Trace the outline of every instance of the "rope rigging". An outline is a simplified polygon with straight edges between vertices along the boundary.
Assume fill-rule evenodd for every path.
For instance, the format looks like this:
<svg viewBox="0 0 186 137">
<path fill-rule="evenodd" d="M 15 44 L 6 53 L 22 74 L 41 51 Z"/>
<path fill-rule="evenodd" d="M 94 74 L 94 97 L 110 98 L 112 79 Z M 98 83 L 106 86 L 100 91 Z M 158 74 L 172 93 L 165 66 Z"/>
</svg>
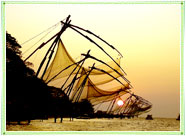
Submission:
<svg viewBox="0 0 186 137">
<path fill-rule="evenodd" d="M 96 58 L 96 57 L 89 55 L 88 54 L 88 58 L 94 59 L 95 60 L 104 64 L 113 70 L 118 74 L 128 83 L 130 83 L 130 81 L 128 80 L 120 73 L 115 69 L 113 68 L 109 65 L 103 61 Z M 84 56 L 86 56 L 86 54 L 81 54 Z M 119 65 L 118 62 L 117 64 Z M 119 67 L 121 68 L 120 65 Z M 115 60 L 114 62 L 116 62 Z"/>
<path fill-rule="evenodd" d="M 116 65 L 120 67 L 124 74 L 127 75 L 125 71 L 121 68 L 117 62 L 106 52 L 103 48 L 90 38 L 82 33 L 76 29 L 70 26 L 69 27 L 84 37 L 94 44 L 104 52 L 111 60 L 115 62 Z"/>
<path fill-rule="evenodd" d="M 66 23 L 67 25 L 63 25 L 59 33 L 58 34 L 57 36 L 56 34 L 56 38 L 49 49 L 48 50 L 40 65 L 36 74 L 37 77 L 39 73 L 41 69 L 41 68 L 43 65 L 46 59 L 46 58 L 50 51 L 51 51 L 51 54 L 49 55 L 49 59 L 46 66 L 45 67 L 44 71 L 41 78 L 42 79 L 45 73 L 47 68 L 48 68 L 49 63 L 53 54 L 53 52 L 56 46 L 58 41 L 60 38 L 60 37 L 62 34 L 67 28 L 69 23 L 72 21 L 68 19 L 71 17 L 69 15 L 66 19 Z"/>
<path fill-rule="evenodd" d="M 22 43 L 20 44 L 23 45 L 27 43 L 35 38 L 48 31 L 53 28 L 57 27 L 61 22 L 61 21 L 57 23 L 50 27 L 38 34 L 29 39 Z M 66 18 L 62 20 L 63 22 Z"/>
<path fill-rule="evenodd" d="M 88 30 L 86 30 L 80 27 L 75 25 L 70 24 L 69 23 L 70 27 L 74 27 L 81 30 L 86 32 L 94 36 L 99 39 L 105 43 L 113 49 L 117 51 L 120 56 L 123 57 L 121 53 L 112 45 L 107 42 L 94 33 Z M 62 23 L 64 24 L 63 20 Z"/>
<path fill-rule="evenodd" d="M 54 28 L 47 33 L 41 38 L 36 42 L 29 48 L 22 54 L 24 55 L 25 54 L 30 50 L 43 39 L 57 27 Z"/>
</svg>

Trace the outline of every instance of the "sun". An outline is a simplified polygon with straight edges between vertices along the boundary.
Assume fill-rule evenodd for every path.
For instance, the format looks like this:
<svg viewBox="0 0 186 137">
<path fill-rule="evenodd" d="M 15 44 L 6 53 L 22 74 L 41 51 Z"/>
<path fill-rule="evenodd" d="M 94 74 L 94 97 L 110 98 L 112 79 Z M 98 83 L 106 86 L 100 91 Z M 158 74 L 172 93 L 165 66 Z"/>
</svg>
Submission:
<svg viewBox="0 0 186 137">
<path fill-rule="evenodd" d="M 124 103 L 122 100 L 118 100 L 117 102 L 118 106 L 122 106 Z"/>
</svg>

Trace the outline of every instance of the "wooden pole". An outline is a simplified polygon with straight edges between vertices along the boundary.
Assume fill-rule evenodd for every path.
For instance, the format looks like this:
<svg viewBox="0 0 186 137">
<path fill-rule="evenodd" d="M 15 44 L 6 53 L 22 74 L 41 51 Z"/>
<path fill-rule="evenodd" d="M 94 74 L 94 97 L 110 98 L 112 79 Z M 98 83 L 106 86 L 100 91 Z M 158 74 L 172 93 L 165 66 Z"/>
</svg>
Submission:
<svg viewBox="0 0 186 137">
<path fill-rule="evenodd" d="M 110 58 L 114 61 L 116 65 L 120 67 L 120 68 L 126 76 L 127 74 L 125 72 L 115 60 L 106 52 L 103 48 L 90 38 L 79 31 L 74 28 L 70 26 L 71 30 L 72 29 L 87 39 L 98 47 L 108 56 L 110 57 L 108 58 Z"/>
<path fill-rule="evenodd" d="M 79 68 L 77 73 L 75 75 L 71 83 L 71 88 L 69 88 L 67 92 L 67 96 L 70 96 L 70 94 L 74 85 L 74 84 L 77 79 L 77 75 L 78 75 L 81 68 L 82 68 L 82 64 L 83 65 L 85 60 L 84 60 Z"/>
<path fill-rule="evenodd" d="M 121 74 L 115 69 L 113 68 L 109 65 L 103 61 L 98 59 L 97 58 L 90 55 L 87 57 L 95 60 L 104 64 L 113 70 L 123 78 L 126 82 L 130 84 L 130 81 L 128 80 Z M 85 56 L 87 55 L 83 54 L 81 55 Z"/>
<path fill-rule="evenodd" d="M 64 27 L 61 28 L 61 30 L 58 34 L 52 45 L 50 47 L 45 55 L 45 56 L 42 61 L 40 65 L 36 74 L 36 76 L 38 76 L 41 69 L 46 59 L 46 58 L 48 55 L 54 44 L 55 43 L 58 41 L 61 35 L 66 29 L 68 27 L 68 23 L 69 25 L 71 21 L 69 21 L 70 15 L 69 15 L 66 20 L 66 24 L 62 26 Z M 48 65 L 44 68 L 47 69 Z M 48 62 L 47 64 L 49 64 Z M 50 60 L 49 61 L 50 63 Z"/>
<path fill-rule="evenodd" d="M 81 89 L 77 97 L 76 98 L 75 102 L 78 102 L 81 95 L 83 91 L 83 89 L 90 74 L 93 69 L 91 67 L 91 69 L 88 73 L 84 80 L 83 81 L 81 85 Z M 94 63 L 92 67 L 94 67 L 95 63 Z"/>
<path fill-rule="evenodd" d="M 45 68 L 41 77 L 42 80 L 43 78 L 45 73 L 48 67 L 49 63 L 51 59 L 55 48 L 57 43 L 56 40 L 55 40 L 52 45 L 51 47 L 53 47 L 52 51 L 51 49 L 51 54 L 49 55 L 49 59 L 47 63 Z"/>
<path fill-rule="evenodd" d="M 99 36 L 88 30 L 86 30 L 78 26 L 70 24 L 70 27 L 74 27 L 78 29 L 82 30 L 90 34 L 91 34 L 105 43 L 113 49 L 117 51 L 121 57 L 123 57 L 121 53 L 113 46 L 101 38 Z M 65 23 L 63 22 L 62 22 L 63 24 Z"/>
<path fill-rule="evenodd" d="M 77 78 L 77 74 L 78 75 L 80 70 L 82 67 L 84 63 L 87 58 L 88 54 L 89 56 L 90 50 L 88 50 L 87 55 L 87 57 L 86 55 L 80 66 L 79 67 L 78 71 L 74 77 L 71 83 L 72 85 L 70 91 L 69 89 L 67 93 L 68 95 L 69 97 L 72 90 L 74 84 Z"/>
<path fill-rule="evenodd" d="M 77 68 L 79 66 L 77 65 L 72 71 L 69 75 L 67 79 L 65 81 L 61 87 L 61 89 L 62 89 L 70 77 Z"/>
<path fill-rule="evenodd" d="M 64 83 L 61 87 L 61 89 L 62 89 L 70 77 L 76 69 L 78 66 L 81 67 L 79 68 L 78 73 L 76 73 L 75 77 L 79 72 L 79 71 L 81 68 L 84 63 L 85 59 L 86 61 L 86 55 L 85 58 L 78 62 L 79 63 L 75 63 L 76 65 L 76 66 L 70 74 Z M 83 64 L 81 66 L 78 65 L 81 63 Z M 89 54 L 90 50 L 86 53 Z M 72 63 L 72 65 L 73 65 L 73 64 Z M 72 83 L 72 82 L 71 81 L 71 83 Z"/>
<path fill-rule="evenodd" d="M 79 66 L 77 65 L 79 64 L 85 59 L 83 59 L 78 62 L 76 62 L 70 65 L 63 69 L 54 76 L 49 80 L 48 80 L 47 84 L 59 75 L 64 71 L 71 67 L 71 66 L 75 65 Z"/>
<path fill-rule="evenodd" d="M 59 35 L 60 31 L 59 32 L 49 39 L 48 41 L 44 42 L 34 51 L 24 60 L 24 62 L 28 60 L 36 51 L 40 49 L 44 46 L 54 38 L 58 35 Z"/>
</svg>

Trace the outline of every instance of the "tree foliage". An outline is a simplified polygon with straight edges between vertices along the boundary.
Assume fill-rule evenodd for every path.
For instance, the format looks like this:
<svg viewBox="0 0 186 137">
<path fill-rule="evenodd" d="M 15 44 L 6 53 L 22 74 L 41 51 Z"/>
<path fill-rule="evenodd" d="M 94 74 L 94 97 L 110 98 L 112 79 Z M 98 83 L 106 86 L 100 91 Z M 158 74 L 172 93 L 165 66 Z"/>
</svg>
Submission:
<svg viewBox="0 0 186 137">
<path fill-rule="evenodd" d="M 15 38 L 10 35 L 10 34 L 6 33 L 6 105 L 7 103 L 6 108 L 7 120 L 18 120 L 33 119 L 37 117 L 46 111 L 47 106 L 47 102 L 49 94 L 48 95 L 49 92 L 47 86 L 42 80 L 37 78 L 34 71 L 26 65 L 24 64 L 26 64 L 21 58 L 21 53 L 20 49 L 21 47 L 17 42 Z"/>
</svg>

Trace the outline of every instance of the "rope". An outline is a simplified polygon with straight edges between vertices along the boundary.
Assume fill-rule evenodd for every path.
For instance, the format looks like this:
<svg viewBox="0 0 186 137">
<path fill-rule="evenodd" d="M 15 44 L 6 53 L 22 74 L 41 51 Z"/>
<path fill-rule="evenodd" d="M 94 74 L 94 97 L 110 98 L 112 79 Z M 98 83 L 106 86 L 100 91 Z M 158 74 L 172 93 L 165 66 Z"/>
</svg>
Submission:
<svg viewBox="0 0 186 137">
<path fill-rule="evenodd" d="M 61 23 L 61 21 L 46 29 L 47 29 L 36 35 L 33 37 L 25 41 L 25 42 L 21 43 L 21 45 L 23 45 L 34 39 L 35 38 L 44 33 L 44 32 L 47 32 L 49 30 L 52 29 L 50 32 L 59 25 Z M 43 39 L 46 35 L 40 39 L 37 43 L 38 43 L 41 39 Z M 62 21 L 64 21 L 66 18 L 64 18 Z M 48 32 L 47 35 L 48 35 Z M 36 43 L 35 43 L 34 46 Z M 53 29 L 52 28 L 53 28 Z"/>
<path fill-rule="evenodd" d="M 57 23 L 51 27 L 48 28 L 40 33 L 29 39 L 22 43 L 20 44 L 22 45 L 26 44 L 28 42 L 37 37 L 43 33 L 58 25 L 61 23 L 59 22 Z"/>
<path fill-rule="evenodd" d="M 33 45 L 23 53 L 23 55 L 29 51 L 31 49 L 38 43 L 45 37 L 54 30 L 57 26 L 51 30 L 40 39 Z"/>
</svg>

